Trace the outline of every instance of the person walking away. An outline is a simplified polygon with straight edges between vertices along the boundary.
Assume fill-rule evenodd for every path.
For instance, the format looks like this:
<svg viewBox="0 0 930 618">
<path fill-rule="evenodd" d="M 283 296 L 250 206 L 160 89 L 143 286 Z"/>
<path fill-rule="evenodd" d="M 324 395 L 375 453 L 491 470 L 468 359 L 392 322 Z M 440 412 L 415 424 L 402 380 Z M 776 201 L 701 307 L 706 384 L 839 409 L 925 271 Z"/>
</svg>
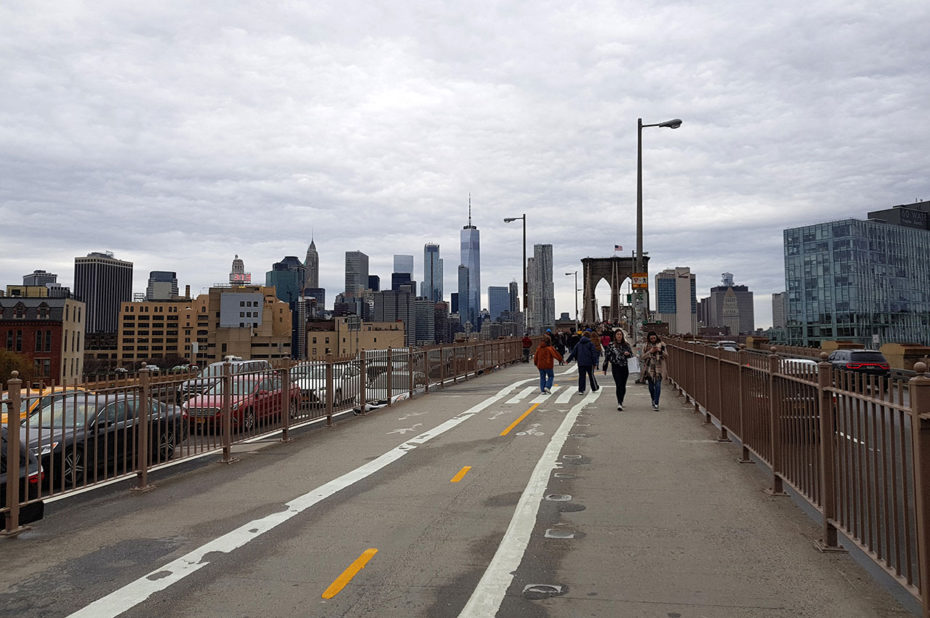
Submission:
<svg viewBox="0 0 930 618">
<path fill-rule="evenodd" d="M 600 340 L 599 334 L 595 331 L 588 331 L 587 335 L 595 350 L 595 356 L 591 374 L 594 379 L 592 390 L 598 390 L 599 385 L 596 379 L 596 370 L 599 365 L 603 350 Z"/>
<path fill-rule="evenodd" d="M 627 343 L 623 330 L 617 329 L 614 336 L 614 340 L 610 344 L 605 350 L 605 358 L 603 366 L 604 374 L 606 375 L 608 363 L 610 365 L 613 378 L 616 386 L 617 410 L 623 411 L 623 402 L 625 397 L 627 380 L 629 375 L 628 360 L 633 354 L 632 347 Z"/>
<path fill-rule="evenodd" d="M 665 371 L 666 345 L 661 341 L 656 332 L 650 331 L 647 336 L 643 354 L 643 376 L 647 383 L 651 397 L 653 409 L 658 411 L 661 386 Z"/>
<path fill-rule="evenodd" d="M 564 355 L 566 351 L 565 346 L 564 338 L 564 333 L 560 332 L 555 332 L 553 339 L 553 345 L 560 355 Z"/>
<path fill-rule="evenodd" d="M 532 346 L 532 341 L 527 332 L 522 339 L 522 344 L 523 362 L 528 362 L 530 353 L 530 350 Z"/>
<path fill-rule="evenodd" d="M 553 345 L 550 337 L 546 335 L 534 354 L 534 363 L 539 370 L 540 378 L 540 391 L 544 394 L 550 394 L 554 378 L 554 363 L 555 359 L 562 363 L 563 358 Z"/>
<path fill-rule="evenodd" d="M 599 390 L 593 374 L 593 369 L 596 363 L 596 350 L 588 336 L 591 331 L 587 331 L 580 336 L 578 343 L 573 348 L 568 358 L 568 361 L 576 360 L 578 365 L 579 377 L 578 385 L 579 389 L 578 393 L 583 395 L 585 391 L 587 378 L 590 379 L 591 387 L 592 391 Z"/>
</svg>

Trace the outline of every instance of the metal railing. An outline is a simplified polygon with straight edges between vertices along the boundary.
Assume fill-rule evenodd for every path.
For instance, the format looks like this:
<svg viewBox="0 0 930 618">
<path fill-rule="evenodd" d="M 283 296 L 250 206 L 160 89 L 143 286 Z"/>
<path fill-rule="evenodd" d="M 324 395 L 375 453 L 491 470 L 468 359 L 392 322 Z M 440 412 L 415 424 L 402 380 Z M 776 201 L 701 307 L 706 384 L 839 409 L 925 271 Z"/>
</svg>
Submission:
<svg viewBox="0 0 930 618">
<path fill-rule="evenodd" d="M 487 371 L 522 359 L 522 344 L 517 338 L 418 348 L 367 350 L 357 357 L 283 363 L 266 370 L 234 374 L 232 363 L 224 363 L 222 375 L 177 374 L 153 376 L 143 370 L 137 378 L 111 383 L 55 386 L 38 390 L 25 388 L 14 374 L 0 403 L 6 414 L 7 439 L 4 464 L 6 477 L 16 479 L 21 468 L 31 475 L 31 486 L 9 481 L 3 489 L 4 501 L 0 511 L 4 524 L 3 536 L 14 536 L 28 528 L 20 525 L 20 511 L 30 503 L 116 479 L 136 477 L 133 492 L 150 491 L 149 473 L 176 461 L 218 452 L 225 463 L 235 462 L 232 445 L 279 431 L 284 442 L 293 427 L 316 422 L 331 427 L 335 415 L 351 411 L 358 415 L 435 388 L 475 377 Z"/>
<path fill-rule="evenodd" d="M 776 355 L 774 347 L 768 355 L 752 354 L 745 350 L 734 352 L 668 339 L 668 379 L 708 422 L 717 418 L 722 442 L 734 434 L 743 445 L 740 461 L 749 462 L 753 454 L 771 469 L 771 494 L 782 495 L 785 483 L 821 513 L 823 536 L 817 544 L 821 550 L 840 550 L 838 531 L 922 603 L 924 616 L 930 616 L 930 401 L 930 380 L 925 363 L 915 365 L 916 375 L 907 381 L 837 370 L 821 356 L 820 362 L 786 358 Z"/>
</svg>

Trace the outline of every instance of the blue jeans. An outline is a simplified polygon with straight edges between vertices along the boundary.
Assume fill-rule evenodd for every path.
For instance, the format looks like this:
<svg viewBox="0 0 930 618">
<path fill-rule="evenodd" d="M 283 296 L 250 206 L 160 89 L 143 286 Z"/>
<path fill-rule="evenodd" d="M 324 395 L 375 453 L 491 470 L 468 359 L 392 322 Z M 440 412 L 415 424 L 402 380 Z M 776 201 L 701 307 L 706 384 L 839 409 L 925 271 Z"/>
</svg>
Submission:
<svg viewBox="0 0 930 618">
<path fill-rule="evenodd" d="M 551 388 L 553 383 L 554 377 L 554 369 L 539 369 L 540 379 L 540 390 L 544 391 Z"/>
<path fill-rule="evenodd" d="M 655 380 L 647 378 L 647 383 L 650 394 L 654 405 L 658 405 L 661 392 L 662 376 L 657 376 Z"/>
</svg>

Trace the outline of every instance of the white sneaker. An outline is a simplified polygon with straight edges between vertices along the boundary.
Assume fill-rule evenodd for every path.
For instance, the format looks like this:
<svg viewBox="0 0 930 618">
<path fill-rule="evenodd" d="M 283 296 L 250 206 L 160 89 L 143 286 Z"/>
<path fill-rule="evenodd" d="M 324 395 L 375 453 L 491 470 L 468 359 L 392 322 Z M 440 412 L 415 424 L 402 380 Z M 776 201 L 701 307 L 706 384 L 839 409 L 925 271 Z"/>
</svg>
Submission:
<svg viewBox="0 0 930 618">
<path fill-rule="evenodd" d="M 578 391 L 577 395 L 578 394 L 581 395 L 585 395 L 585 391 Z"/>
<path fill-rule="evenodd" d="M 657 403 L 653 403 L 652 406 L 655 411 L 658 411 L 659 409 L 659 407 Z"/>
<path fill-rule="evenodd" d="M 622 404 L 618 404 L 617 406 L 617 410 L 619 411 L 623 411 L 623 406 Z"/>
<path fill-rule="evenodd" d="M 547 394 L 551 394 L 551 390 L 547 388 L 547 389 L 544 390 L 544 393 Z"/>
</svg>

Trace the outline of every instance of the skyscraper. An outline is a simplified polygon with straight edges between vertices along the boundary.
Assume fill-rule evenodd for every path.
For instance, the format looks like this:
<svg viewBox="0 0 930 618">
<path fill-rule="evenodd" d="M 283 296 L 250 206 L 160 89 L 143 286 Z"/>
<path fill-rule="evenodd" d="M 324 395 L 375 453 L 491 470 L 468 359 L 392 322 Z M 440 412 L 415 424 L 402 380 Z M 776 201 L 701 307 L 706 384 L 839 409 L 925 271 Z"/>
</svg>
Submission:
<svg viewBox="0 0 930 618">
<path fill-rule="evenodd" d="M 319 257 L 313 238 L 307 250 L 304 265 L 306 272 L 306 279 L 303 285 L 304 288 L 319 288 Z"/>
<path fill-rule="evenodd" d="M 393 255 L 393 262 L 394 266 L 393 273 L 406 273 L 412 275 L 414 267 L 414 256 L 410 255 Z"/>
<path fill-rule="evenodd" d="M 825 340 L 844 341 L 870 347 L 888 342 L 930 344 L 930 296 L 928 290 L 930 255 L 930 202 L 919 202 L 868 213 L 868 220 L 846 219 L 787 229 L 783 233 L 786 289 L 788 297 L 787 325 L 788 343 L 794 345 L 813 345 Z"/>
<path fill-rule="evenodd" d="M 179 292 L 176 272 L 164 271 L 150 271 L 150 275 L 148 281 L 146 295 L 146 300 L 150 301 L 161 300 L 170 300 L 178 296 Z"/>
<path fill-rule="evenodd" d="M 470 303 L 472 296 L 470 290 L 470 278 L 469 269 L 461 264 L 458 268 L 458 311 L 460 323 L 464 327 L 466 322 L 470 322 L 474 328 L 477 311 L 472 310 Z"/>
<path fill-rule="evenodd" d="M 504 286 L 488 286 L 489 315 L 491 320 L 497 320 L 505 312 L 509 312 L 511 308 L 510 291 L 508 287 Z"/>
<path fill-rule="evenodd" d="M 460 315 L 464 317 L 461 322 L 470 321 L 477 328 L 478 313 L 481 309 L 480 296 L 480 233 L 476 226 L 472 225 L 471 208 L 471 200 L 469 195 L 468 210 L 468 223 L 460 232 L 461 248 L 461 265 L 467 269 L 468 279 L 468 293 L 467 300 L 462 295 L 461 271 L 460 269 L 459 292 Z M 461 311 L 462 307 L 466 307 L 468 311 Z"/>
<path fill-rule="evenodd" d="M 111 252 L 93 252 L 84 257 L 76 257 L 74 282 L 75 286 L 75 296 L 86 303 L 85 329 L 87 333 L 116 333 L 118 329 L 118 318 L 120 303 L 132 300 L 132 285 L 133 263 L 116 259 Z"/>
<path fill-rule="evenodd" d="M 345 297 L 351 297 L 360 296 L 367 289 L 369 272 L 369 256 L 359 251 L 347 251 L 345 254 Z"/>
<path fill-rule="evenodd" d="M 280 262 L 274 263 L 271 271 L 266 272 L 266 286 L 274 287 L 276 298 L 288 304 L 291 314 L 292 322 L 291 353 L 296 358 L 302 358 L 306 357 L 305 312 L 301 310 L 301 298 L 307 277 L 305 265 L 295 256 L 287 256 Z"/>
<path fill-rule="evenodd" d="M 730 335 L 746 334 L 754 331 L 754 316 L 753 293 L 744 285 L 734 285 L 733 273 L 721 273 L 721 285 L 712 287 L 706 305 L 706 314 L 702 316 L 706 326 L 713 327 L 736 327 L 730 329 Z M 734 317 L 738 318 L 734 323 L 733 306 L 733 300 L 729 301 L 730 305 L 728 323 L 724 317 L 724 306 L 728 293 L 731 289 L 735 298 L 737 315 Z"/>
<path fill-rule="evenodd" d="M 441 301 L 443 297 L 443 260 L 439 258 L 439 244 L 427 243 L 424 247 L 424 279 L 421 288 L 421 292 L 422 296 L 427 298 L 435 303 Z"/>
<path fill-rule="evenodd" d="M 237 255 L 235 255 L 229 276 L 229 283 L 232 285 L 247 285 L 251 284 L 251 274 L 244 271 L 244 261 Z"/>
<path fill-rule="evenodd" d="M 554 326 L 555 320 L 555 309 L 552 256 L 552 244 L 535 244 L 534 249 L 534 256 L 528 262 L 528 282 L 530 301 L 530 312 L 527 325 L 533 332 L 539 333 L 544 332 L 546 328 Z"/>
<path fill-rule="evenodd" d="M 697 315 L 696 282 L 695 275 L 691 273 L 689 267 L 677 267 L 673 269 L 666 269 L 656 275 L 656 305 L 657 319 L 669 324 L 669 334 L 697 334 Z"/>
</svg>

